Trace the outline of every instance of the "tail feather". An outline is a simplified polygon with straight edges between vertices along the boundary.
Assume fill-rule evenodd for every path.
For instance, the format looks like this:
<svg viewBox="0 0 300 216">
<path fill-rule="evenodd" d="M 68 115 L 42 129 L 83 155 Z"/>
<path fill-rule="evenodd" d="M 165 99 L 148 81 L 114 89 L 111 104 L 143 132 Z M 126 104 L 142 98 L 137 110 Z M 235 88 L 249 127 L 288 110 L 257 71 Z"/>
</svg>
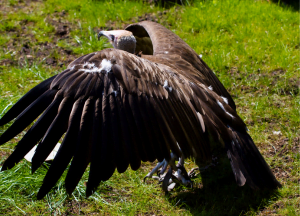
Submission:
<svg viewBox="0 0 300 216">
<path fill-rule="evenodd" d="M 240 132 L 233 130 L 231 127 L 230 129 L 232 133 L 232 138 L 231 142 L 225 142 L 228 157 L 230 160 L 231 166 L 237 182 L 240 187 L 246 183 L 253 189 L 260 189 L 267 188 L 274 189 L 282 185 L 277 181 L 270 168 L 257 148 L 254 143 L 249 134 L 245 132 Z"/>
<path fill-rule="evenodd" d="M 241 171 L 244 167 L 239 164 L 239 159 L 236 158 L 234 154 L 233 155 L 229 149 L 227 152 L 227 155 L 230 161 L 232 170 L 234 174 L 235 178 L 236 181 L 239 186 L 243 186 L 246 182 L 246 178 L 243 173 L 246 173 Z"/>
</svg>

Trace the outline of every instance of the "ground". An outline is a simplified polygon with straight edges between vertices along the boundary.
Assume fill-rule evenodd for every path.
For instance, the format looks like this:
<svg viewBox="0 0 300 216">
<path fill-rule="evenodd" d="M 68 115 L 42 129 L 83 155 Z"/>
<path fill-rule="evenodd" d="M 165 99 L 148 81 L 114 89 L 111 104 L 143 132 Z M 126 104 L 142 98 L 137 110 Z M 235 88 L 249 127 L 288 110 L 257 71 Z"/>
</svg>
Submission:
<svg viewBox="0 0 300 216">
<path fill-rule="evenodd" d="M 140 1 L 92 1 L 84 0 L 71 2 L 63 0 L 32 1 L 26 0 L 0 0 L 0 118 L 23 95 L 39 82 L 65 69 L 68 63 L 80 56 L 97 50 L 101 50 L 111 46 L 104 40 L 97 41 L 97 32 L 102 29 L 108 30 L 123 28 L 130 23 L 146 20 L 158 22 L 170 29 L 186 41 L 203 59 L 212 69 L 233 97 L 236 103 L 238 112 L 247 124 L 251 136 L 283 187 L 275 191 L 252 191 L 249 187 L 236 187 L 228 162 L 217 152 L 219 164 L 205 171 L 193 179 L 195 184 L 193 189 L 180 186 L 166 196 L 156 181 L 148 180 L 145 184 L 142 179 L 156 163 L 143 163 L 141 169 L 135 172 L 130 170 L 122 174 L 115 173 L 110 180 L 102 183 L 94 195 L 85 199 L 85 184 L 88 174 L 88 170 L 72 196 L 67 196 L 64 187 L 64 176 L 47 197 L 40 201 L 36 201 L 36 195 L 48 165 L 43 166 L 32 176 L 30 169 L 30 163 L 23 161 L 11 170 L 0 173 L 0 214 L 10 215 L 35 214 L 90 215 L 94 214 L 119 215 L 296 215 L 300 213 L 299 171 L 300 149 L 300 124 L 299 97 L 300 79 L 299 46 L 299 12 L 297 8 L 271 1 L 257 0 L 249 1 L 227 0 L 185 1 L 184 6 L 170 5 L 166 8 Z M 0 147 L 0 165 L 6 159 L 25 132 L 21 132 L 15 139 Z M 195 167 L 194 161 L 188 160 L 187 169 Z M 7 129 L 7 125 L 0 128 L 0 135 Z"/>
</svg>

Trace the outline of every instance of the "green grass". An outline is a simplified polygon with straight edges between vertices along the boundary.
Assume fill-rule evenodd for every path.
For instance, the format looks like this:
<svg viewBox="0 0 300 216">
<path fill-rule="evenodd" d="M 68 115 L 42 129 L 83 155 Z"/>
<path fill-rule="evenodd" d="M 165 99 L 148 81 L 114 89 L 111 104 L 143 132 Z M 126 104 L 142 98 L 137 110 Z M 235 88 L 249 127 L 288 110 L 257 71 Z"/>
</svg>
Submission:
<svg viewBox="0 0 300 216">
<path fill-rule="evenodd" d="M 235 184 L 228 164 L 225 159 L 219 158 L 220 165 L 204 172 L 193 180 L 195 184 L 194 189 L 179 187 L 168 195 L 164 194 L 159 185 L 153 179 L 143 184 L 143 178 L 155 163 L 144 163 L 138 171 L 129 170 L 122 174 L 115 173 L 111 179 L 101 184 L 95 194 L 89 198 L 85 199 L 85 184 L 88 173 L 87 171 L 72 196 L 68 197 L 64 188 L 64 175 L 45 199 L 36 201 L 36 195 L 47 169 L 47 163 L 31 176 L 30 163 L 23 161 L 11 170 L 0 173 L 0 214 L 10 215 L 35 214 L 70 214 L 77 215 L 90 214 L 129 215 L 285 215 L 296 215 L 300 213 L 299 182 L 300 99 L 299 94 L 300 77 L 299 50 L 299 12 L 293 8 L 265 1 L 227 0 L 197 1 L 185 6 L 173 6 L 167 9 L 156 6 L 149 6 L 140 1 L 78 1 L 54 0 L 31 2 L 1 1 L 0 18 L 0 117 L 23 95 L 39 82 L 63 70 L 70 61 L 84 54 L 109 47 L 105 40 L 97 41 L 97 30 L 111 28 L 124 28 L 126 24 L 135 22 L 149 14 L 160 23 L 173 31 L 186 41 L 203 59 L 213 70 L 234 98 L 239 114 L 245 121 L 255 142 L 283 186 L 279 191 L 253 191 L 246 187 L 239 188 Z M 25 132 L 21 132 L 15 139 L 0 147 L 0 164 L 4 161 Z M 57 29 L 63 25 L 68 26 L 68 33 L 63 36 L 57 35 Z M 186 168 L 190 169 L 196 165 L 191 160 Z M 7 125 L 0 128 L 0 135 L 9 127 Z M 281 131 L 281 135 L 275 135 L 273 131 Z"/>
</svg>

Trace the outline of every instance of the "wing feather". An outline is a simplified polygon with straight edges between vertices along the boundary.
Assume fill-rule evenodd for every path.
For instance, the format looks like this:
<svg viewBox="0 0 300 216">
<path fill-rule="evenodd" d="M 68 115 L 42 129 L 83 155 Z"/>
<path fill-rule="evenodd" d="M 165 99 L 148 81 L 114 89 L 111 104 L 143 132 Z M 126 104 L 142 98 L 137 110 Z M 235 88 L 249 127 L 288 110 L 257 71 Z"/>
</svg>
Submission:
<svg viewBox="0 0 300 216">
<path fill-rule="evenodd" d="M 133 137 L 134 135 L 134 131 L 131 131 L 131 127 L 129 127 L 129 122 L 127 116 L 127 111 L 124 104 L 122 98 L 122 94 L 124 97 L 124 92 L 121 88 L 121 94 L 117 94 L 116 101 L 118 109 L 120 120 L 120 125 L 123 139 L 124 143 L 124 150 L 125 148 L 128 156 L 131 169 L 136 170 L 140 167 L 141 163 L 141 160 L 136 141 Z"/>
<path fill-rule="evenodd" d="M 59 140 L 66 131 L 68 127 L 68 121 L 69 117 L 73 104 L 73 100 L 69 98 L 64 98 L 59 105 L 58 112 L 57 111 L 57 104 L 59 103 L 59 99 L 54 106 L 50 106 L 51 111 L 46 111 L 44 112 L 46 121 L 50 121 L 52 120 L 54 115 L 57 113 L 57 114 L 53 121 L 49 127 L 43 138 L 40 142 L 36 149 L 35 153 L 32 159 L 32 166 L 33 172 L 43 163 L 54 148 Z M 45 126 L 49 124 L 45 123 L 42 125 Z"/>
<path fill-rule="evenodd" d="M 164 158 L 163 157 L 161 150 L 159 146 L 160 145 L 157 141 L 155 133 L 156 129 L 152 123 L 151 118 L 154 118 L 153 113 L 151 109 L 151 107 L 145 107 L 148 105 L 146 96 L 145 94 L 141 94 L 141 95 L 137 97 L 138 101 L 137 105 L 138 104 L 141 116 L 141 119 L 143 123 L 145 132 L 146 132 L 146 139 L 147 137 L 148 141 L 146 144 L 147 150 L 149 157 L 149 161 L 153 161 L 156 159 L 160 160 Z"/>
<path fill-rule="evenodd" d="M 22 97 L 0 120 L 0 126 L 6 124 L 16 117 L 27 107 L 40 96 L 46 91 L 48 90 L 51 83 L 55 78 L 57 76 L 53 76 L 42 82 L 33 88 Z"/>
<path fill-rule="evenodd" d="M 34 124 L 27 132 L 17 145 L 13 153 L 9 156 L 5 162 L 2 167 L 2 171 L 5 170 L 10 169 L 22 159 L 23 159 L 26 154 L 36 145 L 39 141 L 43 137 L 47 130 L 49 125 L 51 124 L 52 119 L 48 117 L 49 118 L 41 118 L 46 115 L 43 114 Z"/>
<path fill-rule="evenodd" d="M 109 97 L 105 95 L 104 94 L 102 101 L 102 126 L 101 130 L 102 130 L 101 134 L 102 134 L 100 157 L 101 171 L 99 171 L 100 179 L 101 181 L 105 181 L 109 179 L 113 174 L 115 170 L 116 166 L 116 161 L 115 163 L 116 157 L 115 153 L 113 150 L 112 141 L 111 120 L 111 113 L 109 101 Z"/>
<path fill-rule="evenodd" d="M 102 166 L 101 161 L 101 157 L 99 157 L 101 154 L 102 148 L 101 150 L 102 134 L 101 126 L 102 122 L 102 98 L 98 98 L 95 102 L 95 109 L 93 118 L 92 139 L 92 155 L 90 169 L 89 175 L 86 192 L 87 197 L 91 195 L 96 189 L 100 183 L 101 179 L 99 172 L 101 170 Z"/>
<path fill-rule="evenodd" d="M 0 138 L 0 144 L 5 143 L 23 130 L 43 112 L 39 119 L 29 130 L 18 144 L 16 149 L 3 165 L 3 170 L 11 168 L 43 137 L 38 146 L 32 161 L 32 168 L 34 172 L 45 159 L 65 132 L 65 136 L 57 154 L 46 175 L 38 195 L 39 200 L 51 190 L 71 161 L 71 164 L 65 180 L 67 192 L 72 193 L 90 163 L 90 170 L 86 193 L 87 196 L 91 195 L 96 189 L 100 182 L 108 180 L 113 174 L 116 168 L 122 174 L 130 165 L 133 170 L 139 169 L 142 161 L 149 161 L 170 159 L 170 151 L 180 157 L 194 157 L 198 160 L 209 161 L 211 157 L 211 151 L 212 141 L 224 143 L 237 183 L 242 186 L 247 181 L 251 187 L 262 187 L 272 180 L 274 185 L 279 185 L 245 129 L 245 125 L 242 120 L 237 114 L 232 103 L 227 104 L 222 97 L 221 90 L 213 91 L 206 86 L 215 80 L 206 79 L 204 71 L 199 78 L 191 63 L 180 60 L 172 65 L 170 61 L 163 65 L 158 62 L 158 55 L 144 59 L 120 50 L 107 49 L 102 51 L 86 55 L 72 62 L 67 69 L 60 74 L 49 79 L 36 87 L 21 99 L 0 121 L 6 123 L 18 115 L 15 121 Z M 175 56 L 165 56 L 161 60 L 171 59 Z M 156 62 L 150 62 L 151 58 L 156 58 Z M 107 65 L 103 68 L 104 59 Z"/>
<path fill-rule="evenodd" d="M 67 69 L 61 73 L 57 75 L 51 83 L 50 88 L 51 89 L 59 89 L 64 85 L 66 81 L 69 77 L 69 76 L 75 72 L 77 68 L 72 68 L 74 69 Z"/>
<path fill-rule="evenodd" d="M 129 113 L 128 114 L 129 120 L 130 118 L 130 123 L 129 123 L 132 128 L 132 132 L 137 135 L 135 135 L 136 139 L 136 143 L 139 151 L 139 155 L 141 156 L 141 160 L 145 162 L 149 160 L 148 151 L 147 153 L 146 145 L 147 141 L 145 139 L 145 131 L 142 124 L 142 120 L 140 114 L 135 95 L 134 95 L 129 94 L 125 96 L 125 101 L 126 107 Z"/>
<path fill-rule="evenodd" d="M 235 110 L 236 109 L 235 104 L 230 95 L 222 84 L 213 72 L 198 55 L 190 46 L 173 32 L 157 23 L 147 21 L 143 21 L 143 22 L 132 24 L 126 27 L 126 30 L 131 31 L 134 36 L 141 37 L 147 37 L 151 40 L 153 48 L 153 55 L 142 55 L 142 57 L 146 58 L 154 62 L 161 63 L 167 65 L 181 73 L 184 76 L 190 80 L 197 81 L 208 86 L 211 85 L 218 94 L 227 98 L 231 107 Z M 137 47 L 141 47 L 141 44 L 137 44 Z M 143 53 L 148 53 L 144 52 L 142 49 Z M 138 52 L 141 50 L 137 50 Z"/>
<path fill-rule="evenodd" d="M 133 95 L 129 95 L 129 100 L 135 121 L 139 132 L 141 137 L 141 141 L 140 145 L 142 145 L 144 150 L 147 155 L 147 161 L 153 162 L 156 158 L 155 159 L 155 155 L 151 141 L 150 135 L 151 133 L 148 128 L 149 120 L 145 113 L 144 112 L 142 105 L 140 104 L 141 96 Z"/>
<path fill-rule="evenodd" d="M 127 150 L 124 146 L 124 141 L 122 135 L 120 120 L 115 94 L 110 94 L 109 98 L 109 102 L 111 114 L 111 124 L 112 140 L 112 144 L 114 148 L 116 166 L 119 173 L 122 173 L 126 171 L 129 165 L 129 161 L 128 157 Z"/>
<path fill-rule="evenodd" d="M 13 124 L 4 132 L 0 138 L 0 146 L 14 137 L 22 131 L 40 115 L 47 107 L 51 102 L 57 91 L 55 90 L 47 90 L 46 92 L 39 97 L 32 103 L 20 114 L 18 116 Z"/>
<path fill-rule="evenodd" d="M 170 128 L 170 126 L 166 118 L 166 114 L 162 108 L 161 110 L 161 105 L 156 97 L 151 97 L 149 100 L 150 104 L 153 106 L 155 113 L 157 121 L 158 119 L 159 130 L 161 130 L 164 140 L 165 145 L 168 150 L 169 153 L 171 149 L 177 156 L 178 156 L 182 155 L 181 154 L 177 145 L 177 142 Z M 169 157 L 165 158 L 168 159 L 169 159 Z"/>
<path fill-rule="evenodd" d="M 93 97 L 89 97 L 85 102 L 83 110 L 78 134 L 78 138 L 76 146 L 76 150 L 65 180 L 65 186 L 68 194 L 71 194 L 74 190 L 91 160 L 91 155 L 92 135 L 91 137 L 92 132 L 93 112 L 95 103 L 95 99 Z"/>
<path fill-rule="evenodd" d="M 73 144 L 77 142 L 77 136 L 74 136 L 79 132 L 80 121 L 85 100 L 81 97 L 74 103 L 69 119 L 68 128 L 62 143 L 49 169 L 44 178 L 43 183 L 38 193 L 37 198 L 42 199 L 51 189 L 56 183 L 59 179 L 67 167 L 71 160 L 76 150 Z"/>
</svg>

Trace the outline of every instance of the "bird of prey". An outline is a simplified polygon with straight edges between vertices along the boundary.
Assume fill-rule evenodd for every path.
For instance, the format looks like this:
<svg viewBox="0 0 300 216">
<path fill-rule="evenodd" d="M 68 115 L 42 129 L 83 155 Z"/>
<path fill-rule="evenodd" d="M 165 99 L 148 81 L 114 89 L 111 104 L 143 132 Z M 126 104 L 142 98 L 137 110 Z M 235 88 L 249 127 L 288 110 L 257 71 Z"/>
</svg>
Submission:
<svg viewBox="0 0 300 216">
<path fill-rule="evenodd" d="M 12 154 L 7 158 L 2 167 L 2 171 L 12 168 L 38 143 L 32 161 L 32 172 L 36 171 L 49 155 L 64 134 L 63 140 L 37 194 L 38 199 L 42 198 L 52 189 L 70 163 L 65 182 L 66 192 L 71 194 L 89 165 L 89 176 L 85 195 L 90 196 L 101 182 L 109 179 L 117 168 L 118 173 L 124 173 L 129 166 L 136 171 L 142 162 L 159 160 L 158 166 L 145 177 L 151 177 L 160 165 L 166 170 L 167 164 L 171 166 L 165 178 L 169 180 L 173 170 L 177 172 L 177 177 L 183 181 L 189 181 L 184 168 L 184 158 L 191 158 L 200 163 L 212 160 L 211 146 L 215 145 L 225 149 L 237 184 L 242 187 L 246 182 L 252 189 L 280 187 L 280 185 L 249 135 L 245 123 L 238 115 L 233 99 L 212 71 L 191 47 L 171 31 L 154 22 L 144 21 L 139 23 L 129 25 L 125 30 L 101 31 L 97 37 L 106 36 L 114 47 L 82 56 L 69 64 L 66 70 L 40 83 L 23 96 L 0 120 L 0 126 L 16 119 L 0 138 L 0 144 L 4 144 L 21 132 L 36 119 L 33 125 L 20 140 Z M 178 166 L 174 163 L 177 157 L 179 161 Z"/>
</svg>

